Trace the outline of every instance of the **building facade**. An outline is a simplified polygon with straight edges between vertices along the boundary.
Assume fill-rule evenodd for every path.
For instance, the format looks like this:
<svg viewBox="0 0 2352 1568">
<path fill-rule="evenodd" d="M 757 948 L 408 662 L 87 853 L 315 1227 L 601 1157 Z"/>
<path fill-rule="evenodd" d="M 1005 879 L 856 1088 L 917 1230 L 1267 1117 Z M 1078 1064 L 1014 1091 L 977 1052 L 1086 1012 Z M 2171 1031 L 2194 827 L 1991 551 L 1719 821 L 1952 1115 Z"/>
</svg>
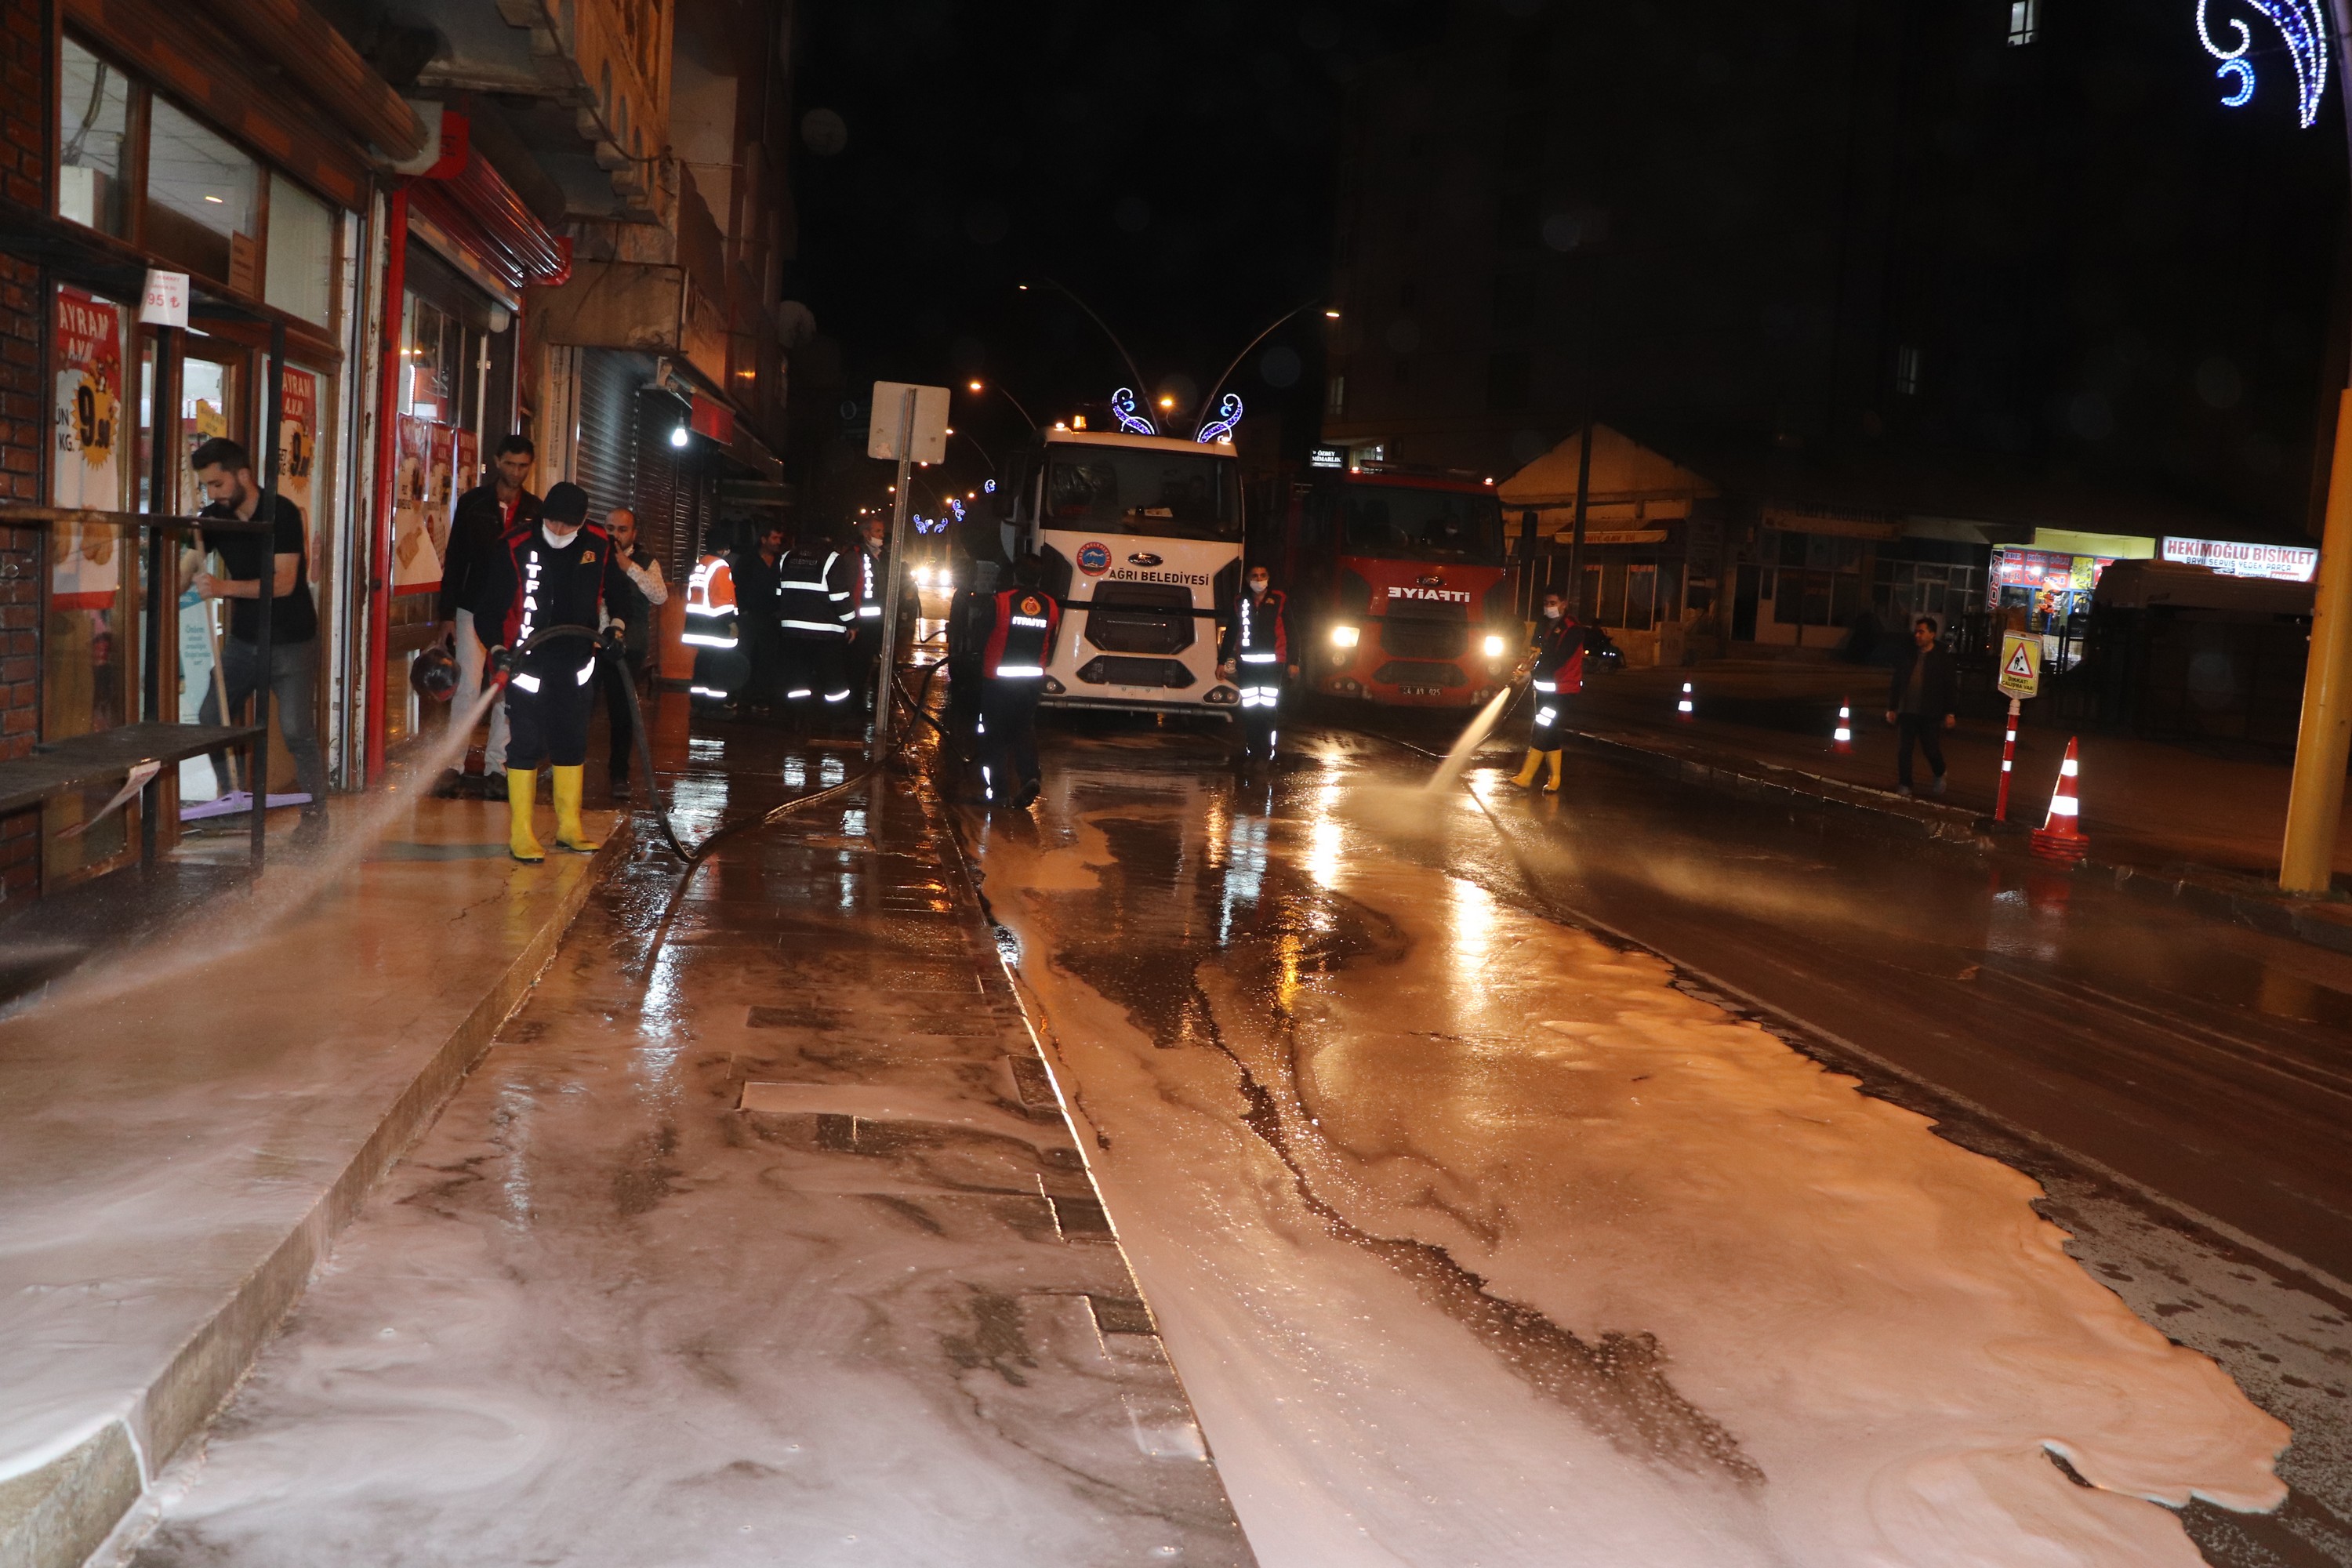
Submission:
<svg viewBox="0 0 2352 1568">
<path fill-rule="evenodd" d="M 784 380 L 776 282 L 792 237 L 782 158 L 793 18 L 789 0 L 439 0 L 180 7 L 152 0 L 0 0 L 6 89 L 0 116 L 0 502 L 108 513 L 190 513 L 202 503 L 185 456 L 208 436 L 238 437 L 305 514 L 308 582 L 317 607 L 318 723 L 337 791 L 366 789 L 436 721 L 409 691 L 408 663 L 446 631 L 436 608 L 451 507 L 510 430 L 539 443 L 534 488 L 577 477 L 604 507 L 633 506 L 673 563 L 690 559 L 727 484 L 752 484 L 772 504 Z M 217 667 L 215 607 L 177 591 L 176 562 L 155 580 L 135 531 L 93 520 L 12 520 L 0 526 L 0 761 L 147 716 L 193 721 Z M 0 820 L 0 881 L 13 899 L 101 873 L 127 859 L 142 826 L 127 812 L 86 833 L 68 832 L 113 792 L 110 783 L 66 790 Z M 166 837 L 239 783 L 200 758 L 178 767 Z M 142 320 L 142 291 L 157 273 L 186 279 L 185 326 Z M 599 293 L 628 305 L 582 325 Z M 724 223 L 703 193 L 722 182 Z M 291 777 L 280 740 L 271 776 Z M 749 52 L 711 40 L 760 37 Z"/>
</svg>

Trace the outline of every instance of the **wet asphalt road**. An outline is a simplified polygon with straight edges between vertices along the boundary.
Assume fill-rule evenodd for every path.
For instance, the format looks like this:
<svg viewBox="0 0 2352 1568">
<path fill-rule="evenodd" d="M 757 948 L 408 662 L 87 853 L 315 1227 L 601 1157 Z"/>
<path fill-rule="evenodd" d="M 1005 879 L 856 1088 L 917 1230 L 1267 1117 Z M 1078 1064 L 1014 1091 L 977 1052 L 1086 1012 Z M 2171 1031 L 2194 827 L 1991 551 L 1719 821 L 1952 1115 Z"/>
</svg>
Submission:
<svg viewBox="0 0 2352 1568">
<path fill-rule="evenodd" d="M 2352 1102 L 2352 958 L 2230 927 L 2117 889 L 1929 841 L 1887 837 L 1846 816 L 1738 801 L 1571 752 L 1560 797 L 1528 796 L 1506 783 L 1519 752 L 1498 742 L 1475 762 L 1458 789 L 1389 816 L 1386 852 L 1474 881 L 1499 899 L 1656 952 L 1678 966 L 1685 989 L 1748 1014 L 1882 1097 L 1936 1118 L 1941 1135 L 2033 1175 L 2050 1194 L 2040 1207 L 2075 1237 L 2068 1250 L 2166 1334 L 2208 1353 L 2297 1435 L 2279 1468 L 2295 1492 L 2278 1515 L 2251 1518 L 2192 1504 L 2185 1521 L 2210 1561 L 2234 1564 L 2352 1563 L 2352 1195 L 2344 1131 Z M 1324 714 L 1285 735 L 1290 753 L 1274 774 L 1232 784 L 1233 813 L 1292 809 L 1314 791 L 1405 791 L 1425 781 L 1456 721 L 1360 712 Z M 1118 798 L 1123 775 L 1147 795 L 1170 773 L 1223 770 L 1224 738 L 1213 730 L 1066 714 L 1047 722 L 1047 769 L 1074 769 L 1095 805 Z M 1192 1027 L 1180 1009 L 1164 1009 L 1166 1030 Z"/>
</svg>

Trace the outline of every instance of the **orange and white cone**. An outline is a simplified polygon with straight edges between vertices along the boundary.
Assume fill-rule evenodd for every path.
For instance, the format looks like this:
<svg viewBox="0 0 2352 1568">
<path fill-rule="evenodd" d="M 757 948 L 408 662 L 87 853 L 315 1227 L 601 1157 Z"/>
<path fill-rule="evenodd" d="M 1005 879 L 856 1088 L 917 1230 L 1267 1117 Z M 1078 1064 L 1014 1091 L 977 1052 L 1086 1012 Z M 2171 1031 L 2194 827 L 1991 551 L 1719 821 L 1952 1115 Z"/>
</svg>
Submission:
<svg viewBox="0 0 2352 1568">
<path fill-rule="evenodd" d="M 1833 734 L 1832 752 L 1843 754 L 1850 754 L 1853 750 L 1852 722 L 1849 705 L 1842 703 Z"/>
<path fill-rule="evenodd" d="M 1680 698 L 1677 706 L 1678 717 L 1687 720 L 1695 716 L 1695 700 L 1693 683 L 1686 681 L 1682 683 Z"/>
<path fill-rule="evenodd" d="M 2071 737 L 2044 825 L 2031 835 L 2032 851 L 2041 858 L 2070 867 L 2083 860 L 2089 843 L 2080 826 L 2077 782 L 2079 771 L 2078 739 Z"/>
</svg>

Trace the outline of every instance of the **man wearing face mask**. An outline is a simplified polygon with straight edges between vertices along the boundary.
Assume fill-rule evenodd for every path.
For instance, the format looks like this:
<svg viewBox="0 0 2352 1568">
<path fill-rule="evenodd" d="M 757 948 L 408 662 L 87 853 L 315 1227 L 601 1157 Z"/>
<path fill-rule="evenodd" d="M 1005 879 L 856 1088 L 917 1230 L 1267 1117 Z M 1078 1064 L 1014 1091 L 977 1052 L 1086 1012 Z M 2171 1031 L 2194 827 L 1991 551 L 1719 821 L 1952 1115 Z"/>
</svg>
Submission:
<svg viewBox="0 0 2352 1568">
<path fill-rule="evenodd" d="M 1269 571 L 1262 564 L 1247 568 L 1245 595 L 1238 600 L 1222 630 L 1220 678 L 1236 682 L 1240 690 L 1239 719 L 1244 742 L 1240 762 L 1273 761 L 1278 738 L 1279 707 L 1286 675 L 1294 679 L 1299 671 L 1288 659 L 1286 595 L 1271 589 Z"/>
<path fill-rule="evenodd" d="M 476 578 L 475 625 L 489 628 L 492 667 L 508 670 L 507 705 L 509 736 L 506 757 L 510 852 L 515 860 L 532 865 L 546 858 L 532 828 L 537 769 L 546 763 L 552 773 L 558 848 L 588 854 L 599 847 L 588 838 L 581 819 L 583 772 L 597 668 L 596 639 L 606 625 L 604 593 L 611 547 L 606 531 L 585 523 L 589 498 L 579 486 L 566 482 L 550 487 L 535 522 L 509 531 Z M 575 632 L 532 640 L 556 627 L 578 628 Z"/>
<path fill-rule="evenodd" d="M 1532 786 L 1539 767 L 1549 763 L 1549 779 L 1543 789 L 1549 795 L 1560 791 L 1567 698 L 1581 690 L 1583 637 L 1581 626 L 1568 613 L 1566 597 L 1557 591 L 1545 593 L 1528 658 L 1520 671 L 1530 678 L 1535 710 L 1527 756 L 1523 767 L 1512 782 L 1522 789 Z"/>
</svg>

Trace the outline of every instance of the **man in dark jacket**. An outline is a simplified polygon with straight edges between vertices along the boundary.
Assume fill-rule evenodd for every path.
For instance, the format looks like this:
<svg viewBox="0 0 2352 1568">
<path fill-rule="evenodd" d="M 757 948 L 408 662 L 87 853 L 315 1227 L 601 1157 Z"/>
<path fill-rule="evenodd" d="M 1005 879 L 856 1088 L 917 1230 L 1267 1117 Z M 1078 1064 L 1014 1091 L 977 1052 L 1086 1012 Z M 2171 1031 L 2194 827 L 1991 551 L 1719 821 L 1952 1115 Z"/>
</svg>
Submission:
<svg viewBox="0 0 2352 1568">
<path fill-rule="evenodd" d="M 1940 731 L 1956 727 L 1954 671 L 1949 655 L 1937 646 L 1937 625 L 1931 617 L 1920 616 L 1914 622 L 1912 648 L 1897 659 L 1893 671 L 1886 720 L 1898 730 L 1898 794 L 1913 794 L 1913 750 L 1915 742 L 1924 753 L 1934 774 L 1928 792 L 1940 796 L 1946 789 L 1946 764 L 1940 743 Z"/>
<path fill-rule="evenodd" d="M 604 660 L 600 677 L 604 694 L 610 740 L 608 771 L 612 795 L 616 802 L 630 798 L 630 763 L 635 745 L 635 721 L 630 695 L 646 675 L 655 639 L 656 609 L 667 602 L 668 591 L 658 560 L 638 542 L 635 515 L 630 509 L 615 508 L 606 515 L 605 526 L 611 547 L 604 593 L 606 613 L 623 630 L 622 657 Z"/>
<path fill-rule="evenodd" d="M 436 610 L 443 635 L 450 638 L 459 668 L 459 686 L 451 708 L 454 714 L 470 711 L 482 689 L 488 639 L 478 633 L 495 633 L 495 627 L 477 627 L 472 608 L 478 573 L 498 553 L 500 539 L 513 528 L 530 526 L 539 518 L 541 500 L 525 488 L 535 461 L 535 448 L 530 437 L 515 433 L 499 441 L 489 479 L 462 494 L 455 504 Z M 503 703 L 492 705 L 481 773 L 443 778 L 435 793 L 446 795 L 464 793 L 486 799 L 503 786 L 509 721 Z"/>
</svg>

